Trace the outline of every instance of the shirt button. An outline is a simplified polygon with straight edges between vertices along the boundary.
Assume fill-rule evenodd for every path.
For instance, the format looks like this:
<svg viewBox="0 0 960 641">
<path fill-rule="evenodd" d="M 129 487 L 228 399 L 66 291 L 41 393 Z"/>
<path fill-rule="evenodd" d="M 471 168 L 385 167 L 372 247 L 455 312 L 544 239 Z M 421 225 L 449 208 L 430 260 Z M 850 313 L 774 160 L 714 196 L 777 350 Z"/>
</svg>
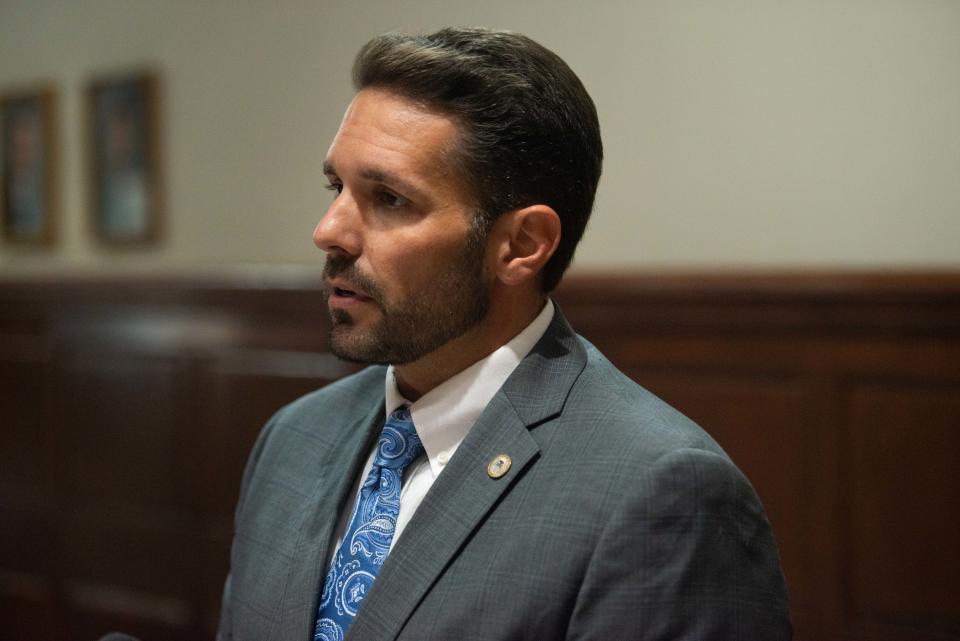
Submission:
<svg viewBox="0 0 960 641">
<path fill-rule="evenodd" d="M 437 456 L 437 462 L 441 465 L 446 465 L 449 461 L 449 454 L 445 451 L 441 451 Z"/>
</svg>

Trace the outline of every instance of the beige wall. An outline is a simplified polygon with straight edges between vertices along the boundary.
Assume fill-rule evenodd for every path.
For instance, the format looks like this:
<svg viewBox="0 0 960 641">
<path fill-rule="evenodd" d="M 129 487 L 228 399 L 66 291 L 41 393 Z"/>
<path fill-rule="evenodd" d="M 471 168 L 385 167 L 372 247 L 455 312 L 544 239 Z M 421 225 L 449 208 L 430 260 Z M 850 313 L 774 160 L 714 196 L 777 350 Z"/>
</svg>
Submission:
<svg viewBox="0 0 960 641">
<path fill-rule="evenodd" d="M 48 253 L 0 247 L 1 270 L 180 268 L 242 264 L 318 264 L 309 236 L 329 197 L 319 168 L 350 93 L 348 70 L 354 52 L 370 36 L 389 29 L 422 31 L 448 24 L 480 24 L 523 31 L 560 53 L 581 76 L 598 105 L 608 154 L 596 211 L 577 260 L 577 269 L 865 267 L 960 267 L 960 2 L 915 0 L 560 2 L 548 0 L 461 0 L 282 2 L 143 2 L 0 0 L 0 90 L 42 80 L 53 81 L 59 92 L 62 212 L 58 245 Z M 163 74 L 167 235 L 160 247 L 113 253 L 95 245 L 87 231 L 82 88 L 93 75 L 145 65 Z"/>
</svg>

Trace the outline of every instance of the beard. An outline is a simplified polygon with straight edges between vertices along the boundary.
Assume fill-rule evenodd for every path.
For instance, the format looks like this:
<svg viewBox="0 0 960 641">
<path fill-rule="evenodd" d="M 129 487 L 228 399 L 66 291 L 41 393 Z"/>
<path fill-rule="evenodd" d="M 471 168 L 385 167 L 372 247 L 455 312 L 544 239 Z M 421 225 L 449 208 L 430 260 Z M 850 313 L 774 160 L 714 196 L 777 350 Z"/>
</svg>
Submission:
<svg viewBox="0 0 960 641">
<path fill-rule="evenodd" d="M 485 283 L 483 259 L 486 240 L 476 230 L 467 236 L 463 250 L 447 267 L 443 273 L 437 274 L 414 295 L 402 301 L 388 301 L 383 290 L 374 279 L 360 272 L 355 263 L 355 258 L 337 254 L 328 254 L 323 272 L 326 278 L 342 277 L 359 287 L 380 310 L 380 318 L 368 329 L 358 329 L 348 309 L 330 309 L 329 347 L 335 356 L 354 363 L 400 365 L 416 361 L 470 330 L 486 317 L 490 304 L 490 287 Z M 324 293 L 325 301 L 329 296 L 329 292 Z"/>
</svg>

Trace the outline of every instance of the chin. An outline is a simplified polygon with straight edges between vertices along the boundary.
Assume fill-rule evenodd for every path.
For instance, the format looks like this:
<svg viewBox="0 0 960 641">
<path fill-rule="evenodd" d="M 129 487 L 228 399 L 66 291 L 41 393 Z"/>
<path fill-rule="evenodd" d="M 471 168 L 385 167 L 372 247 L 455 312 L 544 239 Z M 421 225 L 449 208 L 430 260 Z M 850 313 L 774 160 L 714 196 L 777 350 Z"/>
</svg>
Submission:
<svg viewBox="0 0 960 641">
<path fill-rule="evenodd" d="M 385 357 L 388 351 L 380 342 L 371 337 L 370 332 L 364 331 L 351 324 L 336 324 L 331 328 L 328 338 L 329 351 L 335 356 L 343 360 L 354 363 L 371 365 L 380 364 L 391 364 Z"/>
</svg>

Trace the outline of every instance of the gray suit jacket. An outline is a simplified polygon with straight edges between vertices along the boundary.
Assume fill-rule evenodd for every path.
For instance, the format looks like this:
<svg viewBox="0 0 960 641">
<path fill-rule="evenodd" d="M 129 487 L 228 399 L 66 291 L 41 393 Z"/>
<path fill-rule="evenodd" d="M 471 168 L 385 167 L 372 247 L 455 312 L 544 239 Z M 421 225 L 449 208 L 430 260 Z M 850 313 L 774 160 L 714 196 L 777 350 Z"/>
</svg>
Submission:
<svg viewBox="0 0 960 641">
<path fill-rule="evenodd" d="M 574 334 L 558 310 L 549 330 L 497 393 L 434 484 L 387 559 L 346 638 L 351 641 L 551 639 L 758 641 L 791 638 L 785 587 L 770 526 L 752 486 L 710 437 L 685 417 L 625 377 L 590 344 Z M 384 368 L 372 367 L 311 394 L 282 409 L 265 427 L 253 450 L 242 483 L 232 555 L 232 569 L 225 588 L 219 638 L 249 641 L 311 640 L 318 600 L 337 520 L 384 419 Z M 495 479 L 486 474 L 489 460 L 504 452 L 514 461 L 506 476 Z"/>
</svg>

